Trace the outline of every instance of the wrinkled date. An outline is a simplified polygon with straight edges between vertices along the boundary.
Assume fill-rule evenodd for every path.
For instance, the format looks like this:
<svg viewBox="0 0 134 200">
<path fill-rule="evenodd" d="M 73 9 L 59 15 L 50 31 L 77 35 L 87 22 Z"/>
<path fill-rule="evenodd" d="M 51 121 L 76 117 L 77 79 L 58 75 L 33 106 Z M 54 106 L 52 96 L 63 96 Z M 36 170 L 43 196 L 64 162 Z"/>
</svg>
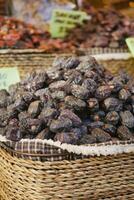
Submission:
<svg viewBox="0 0 134 200">
<path fill-rule="evenodd" d="M 122 140 L 131 140 L 134 136 L 134 102 L 133 85 L 130 77 L 124 73 L 121 73 L 115 77 L 97 63 L 95 59 L 91 57 L 89 57 L 82 61 L 75 57 L 63 57 L 55 60 L 54 65 L 51 69 L 45 72 L 33 73 L 24 80 L 18 84 L 10 87 L 11 91 L 7 92 L 3 90 L 0 91 L 1 96 L 0 105 L 0 134 L 6 136 L 7 139 L 14 141 L 18 141 L 23 138 L 28 139 L 51 139 L 55 141 L 59 141 L 62 143 L 83 145 L 84 144 L 88 144 Z"/>
</svg>

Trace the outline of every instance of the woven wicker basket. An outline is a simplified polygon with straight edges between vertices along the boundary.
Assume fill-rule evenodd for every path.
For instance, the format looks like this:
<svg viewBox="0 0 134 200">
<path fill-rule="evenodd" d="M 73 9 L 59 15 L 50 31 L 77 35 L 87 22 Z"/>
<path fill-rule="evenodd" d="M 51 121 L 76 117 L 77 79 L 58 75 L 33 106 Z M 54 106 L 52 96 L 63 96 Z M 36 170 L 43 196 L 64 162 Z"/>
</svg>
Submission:
<svg viewBox="0 0 134 200">
<path fill-rule="evenodd" d="M 31 72 L 34 70 L 38 71 L 39 70 L 46 68 L 51 67 L 52 63 L 56 55 L 69 56 L 73 54 L 68 54 L 47 54 L 42 50 L 11 50 L 7 49 L 9 50 L 0 50 L 0 68 L 5 67 L 18 67 L 18 69 L 20 73 L 21 78 L 23 78 L 26 74 Z M 85 56 L 92 55 L 96 56 L 100 54 L 100 58 L 97 60 L 112 72 L 112 73 L 116 73 L 121 69 L 125 69 L 128 73 L 133 74 L 134 74 L 134 60 L 125 50 L 123 52 L 123 50 L 119 52 L 119 50 L 114 51 L 110 51 L 109 49 L 98 49 L 94 48 L 96 49 L 87 50 Z M 76 52 L 74 55 L 77 55 L 81 56 L 81 53 L 83 54 L 82 50 L 81 52 Z M 105 57 L 104 54 L 107 54 L 107 59 L 100 59 Z M 114 59 L 115 54 L 116 56 L 120 56 L 120 58 L 116 59 Z M 109 59 L 109 54 L 114 55 Z M 124 55 L 126 58 L 127 59 L 124 59 Z M 130 56 L 127 56 L 125 55 L 129 55 Z"/>
<path fill-rule="evenodd" d="M 60 199 L 71 200 L 69 199 L 78 200 L 89 200 L 87 199 L 96 200 L 106 199 L 117 200 L 134 200 L 134 144 L 133 147 L 133 151 L 125 153 L 121 153 L 123 148 L 123 145 L 120 149 L 120 153 L 113 155 L 89 156 L 88 158 L 67 160 L 48 162 L 44 162 L 28 160 L 23 159 L 11 154 L 12 150 L 0 147 L 0 200 L 39 200 L 52 199 L 56 200 Z"/>
<path fill-rule="evenodd" d="M 108 199 L 115 200 L 134 200 L 134 149 L 130 153 L 129 151 L 123 152 L 122 148 L 127 146 L 124 145 L 117 154 L 105 155 L 96 154 L 95 156 L 81 157 L 77 158 L 69 154 L 65 156 L 63 160 L 50 162 L 50 161 L 43 162 L 24 159 L 25 156 L 18 152 L 13 152 L 11 149 L 0 146 L 0 200 L 41 200 L 52 199 L 56 200 L 60 199 L 85 200 L 89 199 L 94 200 Z M 35 70 L 39 70 L 43 68 L 50 67 L 54 58 L 55 58 L 56 54 L 50 55 L 45 53 L 41 50 L 2 50 L 0 53 L 0 67 L 18 67 L 22 78 L 25 74 Z M 126 59 L 113 59 L 113 56 L 108 60 L 98 58 L 99 62 L 101 63 L 114 73 L 123 68 L 132 74 L 134 74 L 134 60 L 128 56 Z M 86 54 L 97 55 L 94 51 Z M 48 157 L 51 155 L 43 155 L 43 157 Z M 70 54 L 61 54 L 67 56 Z M 33 155 L 37 157 L 41 155 Z"/>
</svg>

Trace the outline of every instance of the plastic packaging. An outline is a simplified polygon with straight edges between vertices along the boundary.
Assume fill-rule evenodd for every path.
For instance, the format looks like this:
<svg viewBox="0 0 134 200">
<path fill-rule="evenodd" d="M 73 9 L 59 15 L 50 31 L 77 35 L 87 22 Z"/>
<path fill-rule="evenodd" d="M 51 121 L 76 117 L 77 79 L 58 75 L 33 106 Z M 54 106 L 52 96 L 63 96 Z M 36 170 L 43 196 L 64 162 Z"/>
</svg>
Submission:
<svg viewBox="0 0 134 200">
<path fill-rule="evenodd" d="M 66 1 L 62 1 L 46 0 L 37 0 L 39 1 L 31 0 L 12 0 L 12 10 L 13 16 L 28 23 L 35 25 L 35 26 L 44 30 L 46 28 L 46 24 L 50 21 L 53 9 L 58 8 L 69 10 L 73 9 L 76 6 L 72 3 L 70 3 Z"/>
</svg>

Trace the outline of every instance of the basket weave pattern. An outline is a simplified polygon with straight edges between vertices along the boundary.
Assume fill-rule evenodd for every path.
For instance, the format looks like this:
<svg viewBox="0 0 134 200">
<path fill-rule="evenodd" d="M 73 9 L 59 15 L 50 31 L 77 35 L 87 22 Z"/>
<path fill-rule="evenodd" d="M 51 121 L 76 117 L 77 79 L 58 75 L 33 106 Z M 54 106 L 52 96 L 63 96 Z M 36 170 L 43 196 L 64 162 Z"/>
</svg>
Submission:
<svg viewBox="0 0 134 200">
<path fill-rule="evenodd" d="M 90 158 L 76 160 L 74 161 L 43 162 L 33 161 L 21 159 L 12 156 L 8 153 L 2 148 L 0 150 L 0 164 L 1 162 L 0 169 L 1 173 L 0 180 L 0 200 L 37 200 L 52 199 L 56 200 L 61 199 L 72 199 L 76 200 L 83 199 L 90 199 L 94 200 L 103 199 L 125 199 L 134 200 L 134 155 L 133 153 L 125 154 L 120 154 L 113 156 L 90 157 Z"/>
<path fill-rule="evenodd" d="M 133 76 L 134 76 L 134 59 L 130 58 L 132 59 L 124 60 L 116 60 L 115 62 L 115 60 L 99 61 L 102 65 L 114 74 L 117 74 L 120 70 L 124 70 L 125 71 L 129 74 Z"/>
<path fill-rule="evenodd" d="M 24 78 L 26 74 L 30 73 L 36 70 L 37 71 L 45 69 L 52 66 L 52 63 L 55 57 L 58 56 L 71 56 L 72 54 L 63 53 L 61 54 L 48 54 L 46 53 L 42 50 L 10 50 L 6 49 L 8 50 L 0 50 L 0 68 L 5 67 L 18 67 L 18 69 L 20 73 L 21 78 Z M 113 73 L 117 73 L 120 69 L 124 69 L 129 73 L 132 75 L 133 73 L 134 75 L 134 59 L 130 58 L 129 59 L 123 60 L 99 60 L 100 64 L 103 64 L 105 68 L 106 68 Z M 83 54 L 87 56 L 90 55 L 95 55 L 105 53 L 112 53 L 114 52 L 113 50 L 105 49 L 105 52 L 103 48 L 97 49 L 99 48 L 95 49 L 86 50 L 85 52 L 84 50 L 82 51 L 87 53 Z M 115 52 L 119 52 L 127 52 L 122 50 L 118 51 Z M 73 54 L 75 55 L 79 55 L 79 51 L 78 53 Z M 84 56 L 80 56 L 81 58 Z"/>
</svg>

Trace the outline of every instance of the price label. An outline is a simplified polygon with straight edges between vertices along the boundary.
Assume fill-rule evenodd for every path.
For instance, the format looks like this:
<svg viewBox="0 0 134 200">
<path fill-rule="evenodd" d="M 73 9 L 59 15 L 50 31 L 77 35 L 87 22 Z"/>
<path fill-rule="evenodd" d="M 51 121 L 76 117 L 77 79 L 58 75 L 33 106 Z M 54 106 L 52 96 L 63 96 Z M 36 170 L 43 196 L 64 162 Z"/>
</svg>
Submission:
<svg viewBox="0 0 134 200">
<path fill-rule="evenodd" d="M 20 77 L 18 69 L 15 67 L 13 68 L 1 68 L 0 71 L 0 89 L 4 89 L 8 90 L 9 86 L 16 83 L 20 81 Z"/>
<path fill-rule="evenodd" d="M 134 37 L 130 38 L 127 38 L 126 41 L 127 45 L 133 56 L 134 56 Z"/>
<path fill-rule="evenodd" d="M 84 19 L 88 19 L 92 18 L 85 13 L 86 12 L 78 11 L 72 11 L 56 9 L 55 11 L 54 9 L 52 16 L 50 24 L 50 28 L 51 36 L 54 38 L 63 38 L 68 34 L 69 30 L 73 28 L 77 25 L 82 23 Z"/>
</svg>

